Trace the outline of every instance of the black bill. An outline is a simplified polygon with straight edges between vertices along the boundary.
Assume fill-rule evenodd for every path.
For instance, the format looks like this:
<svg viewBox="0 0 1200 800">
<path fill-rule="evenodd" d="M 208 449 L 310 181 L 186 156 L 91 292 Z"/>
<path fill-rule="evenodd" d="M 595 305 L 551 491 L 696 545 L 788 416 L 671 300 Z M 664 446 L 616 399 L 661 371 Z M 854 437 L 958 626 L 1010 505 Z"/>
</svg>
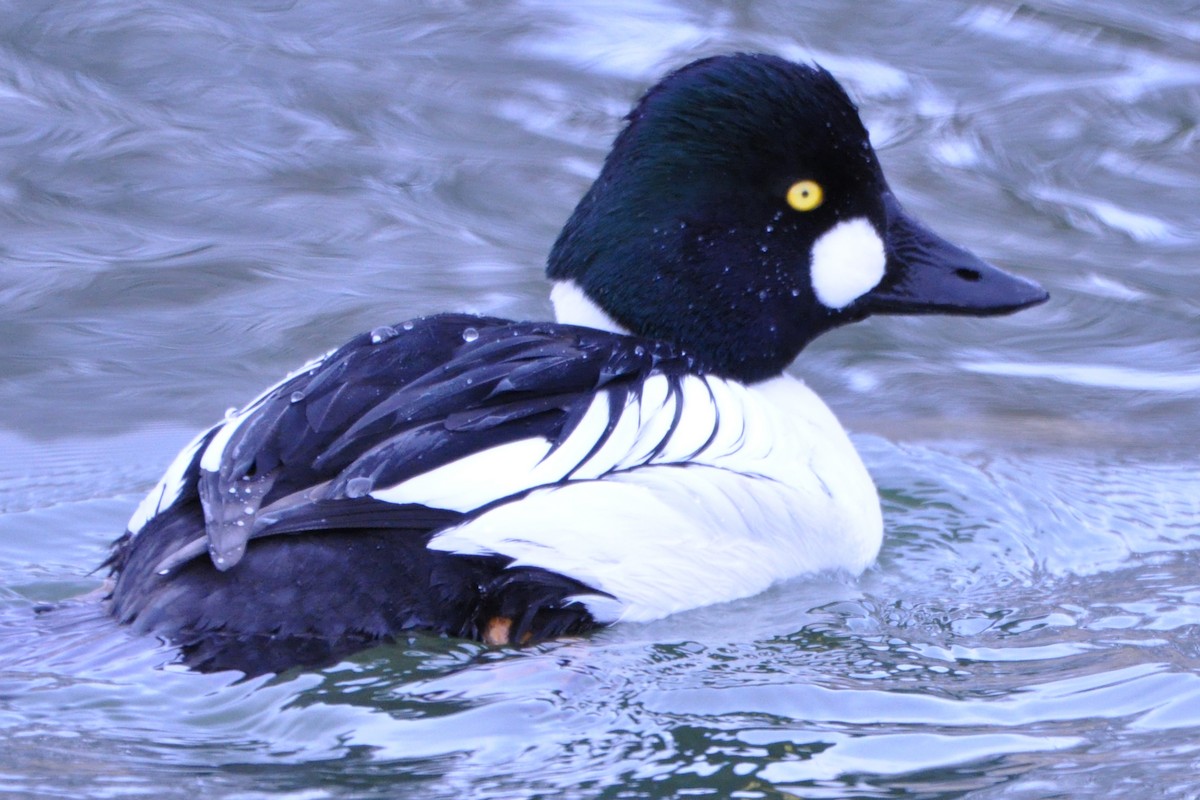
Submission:
<svg viewBox="0 0 1200 800">
<path fill-rule="evenodd" d="M 909 216 L 889 191 L 884 197 L 888 216 L 886 277 L 882 283 L 863 298 L 868 312 L 899 314 L 934 313 L 973 315 L 983 316 L 1009 313 L 1046 301 L 1050 295 L 1037 283 L 1005 272 L 983 261 L 971 253 L 948 242 Z"/>
</svg>

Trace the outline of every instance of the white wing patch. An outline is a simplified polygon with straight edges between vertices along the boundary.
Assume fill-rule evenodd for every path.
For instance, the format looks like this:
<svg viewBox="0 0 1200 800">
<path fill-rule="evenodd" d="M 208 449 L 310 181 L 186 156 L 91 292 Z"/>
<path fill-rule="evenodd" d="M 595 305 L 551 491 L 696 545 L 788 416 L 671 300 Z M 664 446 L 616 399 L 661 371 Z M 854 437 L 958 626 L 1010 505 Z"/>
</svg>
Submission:
<svg viewBox="0 0 1200 800">
<path fill-rule="evenodd" d="M 647 462 L 651 456 L 670 435 L 678 400 L 677 396 L 671 392 L 668 379 L 662 375 L 652 375 L 643 382 L 641 402 L 637 406 L 639 424 L 637 436 L 626 454 L 615 466 L 619 469 L 624 469 Z"/>
<path fill-rule="evenodd" d="M 220 468 L 224 453 L 233 435 L 242 424 L 251 417 L 258 405 L 252 403 L 235 414 L 229 416 L 224 424 L 220 426 L 212 440 L 206 448 L 200 462 L 201 469 L 210 472 L 217 472 Z"/>
<path fill-rule="evenodd" d="M 677 400 L 679 420 L 660 453 L 653 461 L 660 463 L 674 463 L 687 461 L 698 453 L 712 437 L 718 423 L 718 413 L 709 383 L 719 380 L 687 374 L 680 382 L 680 395 Z M 741 409 L 731 407 L 725 410 L 736 419 L 742 415 Z"/>
<path fill-rule="evenodd" d="M 575 469 L 572 475 L 572 479 L 588 479 L 597 478 L 612 470 L 627 455 L 637 439 L 640 428 L 639 402 L 635 398 L 631 398 L 621 412 L 607 438 L 595 453 L 589 457 Z"/>
<path fill-rule="evenodd" d="M 816 240 L 812 246 L 810 274 L 815 295 L 822 304 L 833 309 L 842 309 L 877 285 L 885 274 L 886 256 L 883 241 L 871 223 L 866 218 L 854 218 L 839 223 Z"/>
<path fill-rule="evenodd" d="M 882 522 L 875 488 L 843 430 L 824 404 L 801 383 L 785 376 L 750 388 L 713 378 L 693 377 L 684 382 L 685 411 L 662 451 L 633 468 L 625 464 L 595 480 L 578 480 L 539 489 L 515 502 L 503 504 L 433 537 L 430 548 L 467 554 L 502 554 L 514 558 L 514 565 L 538 567 L 569 576 L 618 599 L 583 594 L 579 597 L 601 621 L 654 619 L 677 611 L 755 594 L 777 580 L 828 568 L 860 572 L 875 558 L 882 540 Z M 639 427 L 630 452 L 645 451 L 648 430 L 659 426 L 659 414 L 675 412 L 668 395 L 647 393 L 621 415 L 638 414 Z"/>
<path fill-rule="evenodd" d="M 493 501 L 535 486 L 560 480 L 564 474 L 546 461 L 552 443 L 542 438 L 530 438 L 500 445 L 475 453 L 418 475 L 392 487 L 371 491 L 370 495 L 378 500 L 399 504 L 417 503 L 437 508 L 468 512 Z"/>
<path fill-rule="evenodd" d="M 697 376 L 685 376 L 673 390 L 667 377 L 659 375 L 649 378 L 641 395 L 631 393 L 614 418 L 607 392 L 598 393 L 578 424 L 557 448 L 541 437 L 515 441 L 473 453 L 389 487 L 375 487 L 370 493 L 375 499 L 396 503 L 415 503 L 467 512 L 520 492 L 562 482 L 600 479 L 613 473 L 653 464 L 673 464 L 724 456 L 736 450 L 741 440 L 743 388 L 738 384 Z"/>
<path fill-rule="evenodd" d="M 174 503 L 182 493 L 184 488 L 184 477 L 204 439 L 212 429 L 208 429 L 197 436 L 177 455 L 157 484 L 138 505 L 127 525 L 127 531 L 132 534 L 137 534 L 149 520 Z"/>
</svg>

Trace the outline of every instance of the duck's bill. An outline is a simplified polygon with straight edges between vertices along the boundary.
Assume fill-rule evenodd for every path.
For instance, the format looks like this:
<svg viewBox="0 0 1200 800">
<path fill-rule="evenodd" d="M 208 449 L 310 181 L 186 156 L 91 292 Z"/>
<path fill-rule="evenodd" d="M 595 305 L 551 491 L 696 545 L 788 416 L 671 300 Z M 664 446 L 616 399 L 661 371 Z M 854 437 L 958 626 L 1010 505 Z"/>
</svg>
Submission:
<svg viewBox="0 0 1200 800">
<path fill-rule="evenodd" d="M 1010 313 L 1048 300 L 1048 293 L 1037 283 L 1002 271 L 940 237 L 908 215 L 889 192 L 885 200 L 888 215 L 886 279 L 863 298 L 870 313 L 910 314 L 921 313 L 939 313 L 983 316 Z"/>
</svg>

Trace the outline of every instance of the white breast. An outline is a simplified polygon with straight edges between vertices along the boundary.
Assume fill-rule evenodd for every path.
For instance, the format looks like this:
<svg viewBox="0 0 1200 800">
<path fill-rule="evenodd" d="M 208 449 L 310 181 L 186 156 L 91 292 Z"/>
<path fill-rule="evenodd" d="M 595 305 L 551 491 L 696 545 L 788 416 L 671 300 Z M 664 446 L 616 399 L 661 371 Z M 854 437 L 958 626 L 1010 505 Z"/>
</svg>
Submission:
<svg viewBox="0 0 1200 800">
<path fill-rule="evenodd" d="M 498 553 L 515 558 L 515 565 L 535 566 L 573 577 L 616 598 L 616 602 L 597 596 L 582 598 L 602 621 L 655 619 L 688 608 L 749 596 L 779 580 L 821 570 L 863 571 L 876 557 L 882 538 L 882 522 L 876 490 L 847 436 L 825 404 L 800 381 L 785 376 L 750 387 L 713 377 L 686 377 L 683 416 L 658 454 L 646 459 L 647 450 L 660 441 L 664 415 L 675 416 L 674 400 L 651 391 L 631 400 L 618 425 L 626 430 L 610 439 L 566 484 L 540 489 L 433 537 L 431 548 L 462 553 Z"/>
</svg>

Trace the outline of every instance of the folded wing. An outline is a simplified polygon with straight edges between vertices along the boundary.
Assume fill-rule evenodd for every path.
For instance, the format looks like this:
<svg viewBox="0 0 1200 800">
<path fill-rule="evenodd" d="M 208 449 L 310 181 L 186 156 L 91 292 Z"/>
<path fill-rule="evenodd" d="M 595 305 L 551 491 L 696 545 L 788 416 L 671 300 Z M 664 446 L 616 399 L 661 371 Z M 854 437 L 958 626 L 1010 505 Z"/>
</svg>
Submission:
<svg viewBox="0 0 1200 800">
<path fill-rule="evenodd" d="M 680 427 L 683 391 L 695 391 L 691 360 L 667 345 L 586 328 L 548 323 L 521 323 L 462 315 L 438 315 L 367 333 L 284 380 L 191 444 L 149 499 L 156 514 L 198 494 L 203 509 L 204 531 L 164 554 L 155 571 L 166 572 L 207 552 L 222 571 L 236 566 L 251 539 L 327 529 L 431 528 L 541 486 L 576 478 L 592 478 L 661 456 Z M 687 432 L 689 450 L 702 448 L 716 433 L 715 422 Z"/>
</svg>

